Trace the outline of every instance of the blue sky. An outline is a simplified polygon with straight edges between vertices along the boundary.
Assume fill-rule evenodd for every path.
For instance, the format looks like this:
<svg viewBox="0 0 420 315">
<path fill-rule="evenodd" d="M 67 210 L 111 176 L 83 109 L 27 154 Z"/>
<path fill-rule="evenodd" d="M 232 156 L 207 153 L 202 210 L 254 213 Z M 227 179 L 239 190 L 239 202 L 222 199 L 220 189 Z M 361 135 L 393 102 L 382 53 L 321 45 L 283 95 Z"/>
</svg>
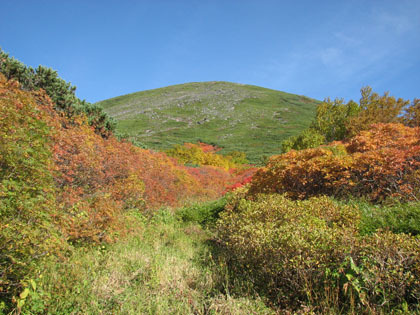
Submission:
<svg viewBox="0 0 420 315">
<path fill-rule="evenodd" d="M 223 80 L 256 85 L 303 95 L 322 100 L 326 97 L 359 100 L 361 86 L 369 85 L 380 94 L 389 91 L 391 95 L 411 100 L 420 97 L 420 0 L 302 1 L 192 0 L 188 1 L 164 0 L 145 1 L 75 0 L 70 1 L 58 0 L 5 0 L 1 2 L 2 14 L 0 21 L 0 48 L 29 66 L 45 65 L 58 71 L 61 77 L 77 86 L 77 96 L 91 102 L 137 91 L 188 82 Z"/>
</svg>

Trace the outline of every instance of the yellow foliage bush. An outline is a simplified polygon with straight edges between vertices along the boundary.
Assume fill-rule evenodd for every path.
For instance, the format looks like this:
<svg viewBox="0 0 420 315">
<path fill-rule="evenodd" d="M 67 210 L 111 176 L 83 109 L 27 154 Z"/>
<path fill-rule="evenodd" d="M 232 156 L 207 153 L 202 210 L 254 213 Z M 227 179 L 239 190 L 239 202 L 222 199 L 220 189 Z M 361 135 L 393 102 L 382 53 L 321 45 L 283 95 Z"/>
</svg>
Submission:
<svg viewBox="0 0 420 315">
<path fill-rule="evenodd" d="M 420 239 L 407 235 L 381 232 L 365 237 L 360 236 L 358 232 L 360 213 L 357 207 L 338 204 L 326 196 L 293 201 L 280 194 L 260 194 L 253 196 L 252 200 L 245 199 L 246 189 L 242 188 L 236 191 L 221 215 L 217 225 L 218 237 L 218 244 L 227 261 L 231 274 L 236 278 L 243 278 L 274 304 L 289 309 L 298 309 L 303 305 L 314 307 L 320 312 L 334 310 L 346 310 L 358 313 L 384 311 L 403 304 L 418 305 L 420 301 Z"/>
<path fill-rule="evenodd" d="M 229 169 L 238 167 L 239 165 L 235 164 L 234 158 L 238 153 L 233 156 L 224 156 L 216 154 L 217 149 L 215 147 L 201 143 L 198 144 L 186 143 L 183 145 L 177 145 L 173 148 L 166 151 L 167 155 L 176 158 L 180 163 L 185 164 L 191 164 L 200 166 L 205 165 L 210 166 L 221 167 L 227 170 Z M 245 157 L 239 154 L 242 160 L 245 160 Z"/>
</svg>

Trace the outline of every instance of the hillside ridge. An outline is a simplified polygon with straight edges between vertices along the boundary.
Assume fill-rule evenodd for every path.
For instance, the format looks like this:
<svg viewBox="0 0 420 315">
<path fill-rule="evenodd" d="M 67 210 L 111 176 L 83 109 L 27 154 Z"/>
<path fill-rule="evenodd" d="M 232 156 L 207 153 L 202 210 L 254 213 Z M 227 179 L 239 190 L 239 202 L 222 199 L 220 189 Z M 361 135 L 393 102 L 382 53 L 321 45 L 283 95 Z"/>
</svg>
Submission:
<svg viewBox="0 0 420 315">
<path fill-rule="evenodd" d="M 104 108 L 107 113 L 117 120 L 117 130 L 128 135 L 132 139 L 141 142 L 151 148 L 160 150 L 169 148 L 174 144 L 201 141 L 215 144 L 223 148 L 225 152 L 237 150 L 246 152 L 253 162 L 258 161 L 262 156 L 279 153 L 281 141 L 307 127 L 315 112 L 315 106 L 319 101 L 303 96 L 251 85 L 221 81 L 186 83 L 132 93 L 116 97 L 96 103 Z"/>
</svg>

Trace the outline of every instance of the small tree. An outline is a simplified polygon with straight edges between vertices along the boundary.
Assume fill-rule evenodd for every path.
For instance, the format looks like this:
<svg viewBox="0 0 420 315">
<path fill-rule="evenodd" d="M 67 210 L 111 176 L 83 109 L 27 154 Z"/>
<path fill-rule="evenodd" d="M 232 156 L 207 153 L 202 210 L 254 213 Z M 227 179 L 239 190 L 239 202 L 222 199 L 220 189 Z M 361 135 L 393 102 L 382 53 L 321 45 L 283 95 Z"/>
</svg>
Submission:
<svg viewBox="0 0 420 315">
<path fill-rule="evenodd" d="M 402 119 L 403 123 L 408 126 L 413 127 L 420 127 L 420 99 L 414 99 L 414 100 L 411 105 L 407 108 Z"/>
<path fill-rule="evenodd" d="M 413 101 L 412 105 L 407 108 L 409 101 L 389 96 L 388 92 L 381 96 L 373 92 L 371 87 L 368 86 L 361 89 L 361 98 L 359 104 L 351 100 L 345 104 L 343 99 L 336 99 L 332 101 L 328 98 L 323 102 L 317 106 L 316 116 L 308 129 L 303 131 L 300 135 L 289 138 L 282 142 L 282 148 L 284 153 L 292 149 L 298 150 L 315 147 L 319 145 L 334 141 L 340 141 L 356 135 L 361 131 L 370 129 L 372 124 L 383 123 L 393 123 L 402 122 L 409 126 L 419 126 L 420 122 L 420 102 L 417 98 Z"/>
<path fill-rule="evenodd" d="M 395 123 L 400 121 L 400 117 L 407 106 L 410 102 L 399 98 L 397 99 L 389 95 L 387 91 L 382 97 L 372 91 L 371 87 L 365 87 L 360 90 L 362 96 L 360 100 L 359 111 L 357 115 L 350 118 L 346 123 L 349 135 L 354 135 L 363 130 L 368 130 L 372 124 L 381 123 Z"/>
</svg>

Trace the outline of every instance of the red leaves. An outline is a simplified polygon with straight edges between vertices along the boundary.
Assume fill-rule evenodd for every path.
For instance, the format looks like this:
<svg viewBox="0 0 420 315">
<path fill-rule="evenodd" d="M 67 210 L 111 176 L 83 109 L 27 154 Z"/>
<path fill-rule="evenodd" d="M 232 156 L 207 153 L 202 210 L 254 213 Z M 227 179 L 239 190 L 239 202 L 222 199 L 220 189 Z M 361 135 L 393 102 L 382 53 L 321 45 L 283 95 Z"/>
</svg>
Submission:
<svg viewBox="0 0 420 315">
<path fill-rule="evenodd" d="M 232 173 L 221 167 L 207 166 L 197 168 L 184 166 L 165 154 L 135 147 L 129 143 L 119 141 L 112 136 L 106 139 L 98 135 L 87 123 L 84 117 L 73 117 L 71 121 L 64 117 L 55 117 L 61 122 L 55 126 L 53 155 L 57 171 L 53 177 L 58 188 L 57 199 L 61 206 L 62 218 L 56 222 L 68 222 L 62 226 L 72 240 L 91 240 L 95 241 L 103 239 L 103 233 L 108 229 L 123 229 L 122 225 L 118 226 L 116 217 L 120 216 L 121 211 L 127 208 L 155 209 L 164 205 L 171 206 L 178 206 L 191 199 L 204 199 L 215 198 L 221 195 L 228 185 L 232 184 L 237 177 L 239 181 L 242 175 Z M 217 149 L 210 145 L 200 143 L 192 146 L 212 157 Z M 105 208 L 101 200 L 107 200 Z M 90 228 L 86 227 L 86 222 L 90 222 Z"/>
<path fill-rule="evenodd" d="M 256 169 L 251 169 L 253 170 L 248 171 L 241 179 L 234 184 L 228 187 L 225 191 L 225 193 L 231 191 L 236 190 L 234 189 L 240 188 L 250 183 L 251 183 L 254 173 L 255 175 Z"/>
</svg>

